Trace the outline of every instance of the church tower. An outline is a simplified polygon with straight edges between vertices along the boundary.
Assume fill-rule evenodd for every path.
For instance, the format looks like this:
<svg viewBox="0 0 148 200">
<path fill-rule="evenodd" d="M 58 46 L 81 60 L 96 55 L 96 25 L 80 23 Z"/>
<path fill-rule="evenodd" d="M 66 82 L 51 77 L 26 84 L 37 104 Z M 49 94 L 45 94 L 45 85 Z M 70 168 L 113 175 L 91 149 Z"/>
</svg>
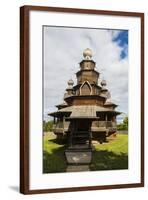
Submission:
<svg viewBox="0 0 148 200">
<path fill-rule="evenodd" d="M 73 80 L 71 78 L 68 82 L 68 85 L 66 89 L 66 93 L 64 95 L 64 103 L 57 106 L 58 110 L 53 113 L 48 114 L 53 116 L 56 122 L 54 132 L 58 136 L 67 135 L 70 139 L 70 147 L 77 143 L 82 143 L 86 144 L 89 139 L 89 146 L 92 139 L 96 139 L 101 142 L 106 141 L 107 137 L 108 137 L 116 132 L 116 116 L 120 113 L 114 109 L 118 106 L 111 101 L 111 95 L 107 88 L 106 80 L 100 80 L 100 73 L 96 69 L 96 64 L 92 58 L 93 57 L 91 49 L 87 48 L 83 52 L 83 59 L 80 63 L 80 68 L 76 75 L 77 81 L 75 85 Z"/>
</svg>

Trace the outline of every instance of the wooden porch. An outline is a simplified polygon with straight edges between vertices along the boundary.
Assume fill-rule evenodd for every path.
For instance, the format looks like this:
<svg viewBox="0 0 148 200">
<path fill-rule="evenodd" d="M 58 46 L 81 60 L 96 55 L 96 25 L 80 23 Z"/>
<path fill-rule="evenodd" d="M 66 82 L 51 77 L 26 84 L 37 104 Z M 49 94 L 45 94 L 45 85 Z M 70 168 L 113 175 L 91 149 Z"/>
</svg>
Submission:
<svg viewBox="0 0 148 200">
<path fill-rule="evenodd" d="M 110 121 L 93 121 L 91 127 L 91 131 L 94 132 L 100 132 L 104 131 L 103 132 L 107 130 L 107 129 L 111 131 L 112 130 L 116 130 L 116 122 Z M 56 135 L 56 133 L 62 133 L 60 134 L 64 133 L 62 134 L 69 132 L 70 130 L 68 129 L 70 129 L 69 125 L 70 127 L 70 122 L 68 121 L 61 121 L 57 122 L 57 123 L 53 125 L 53 131 Z"/>
</svg>

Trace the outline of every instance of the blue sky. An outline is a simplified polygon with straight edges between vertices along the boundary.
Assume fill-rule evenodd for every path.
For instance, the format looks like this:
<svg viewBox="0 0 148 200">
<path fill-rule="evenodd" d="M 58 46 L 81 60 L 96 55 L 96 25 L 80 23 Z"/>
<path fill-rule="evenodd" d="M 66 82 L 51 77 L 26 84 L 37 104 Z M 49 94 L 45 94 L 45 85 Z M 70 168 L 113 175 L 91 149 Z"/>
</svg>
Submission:
<svg viewBox="0 0 148 200">
<path fill-rule="evenodd" d="M 67 81 L 72 78 L 76 85 L 76 79 L 75 74 L 79 69 L 79 63 L 83 58 L 82 54 L 84 49 L 89 48 L 93 51 L 93 55 L 92 59 L 96 62 L 96 68 L 100 73 L 100 79 L 106 79 L 107 83 L 107 87 L 111 93 L 112 101 L 119 105 L 117 109 L 118 110 L 125 113 L 127 116 L 128 112 L 128 30 L 115 30 L 93 29 L 70 28 L 60 27 L 44 27 L 44 119 L 47 120 L 50 118 L 46 114 L 56 110 L 55 106 L 63 101 L 63 96 L 65 92 L 67 85 Z M 123 116 L 122 115 L 117 119 L 122 120 Z"/>
<path fill-rule="evenodd" d="M 120 55 L 120 59 L 125 59 L 128 55 L 128 31 L 126 30 L 124 31 L 120 31 L 118 35 L 114 38 L 113 37 L 113 42 L 116 42 L 122 49 Z"/>
</svg>

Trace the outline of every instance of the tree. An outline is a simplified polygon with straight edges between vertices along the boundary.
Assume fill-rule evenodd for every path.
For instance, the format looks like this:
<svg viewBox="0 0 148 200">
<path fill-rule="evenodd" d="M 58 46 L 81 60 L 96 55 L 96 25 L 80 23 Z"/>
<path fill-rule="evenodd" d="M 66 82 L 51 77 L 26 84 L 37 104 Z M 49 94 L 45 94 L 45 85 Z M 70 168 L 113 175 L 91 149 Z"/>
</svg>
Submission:
<svg viewBox="0 0 148 200">
<path fill-rule="evenodd" d="M 123 123 L 125 130 L 128 130 L 128 117 L 125 117 L 123 121 Z"/>
<path fill-rule="evenodd" d="M 120 130 L 128 130 L 128 117 L 125 117 L 123 120 L 123 122 L 117 125 L 117 129 Z"/>
<path fill-rule="evenodd" d="M 47 121 L 49 122 L 43 121 L 43 131 L 45 132 L 52 131 L 53 125 L 53 121 Z"/>
</svg>

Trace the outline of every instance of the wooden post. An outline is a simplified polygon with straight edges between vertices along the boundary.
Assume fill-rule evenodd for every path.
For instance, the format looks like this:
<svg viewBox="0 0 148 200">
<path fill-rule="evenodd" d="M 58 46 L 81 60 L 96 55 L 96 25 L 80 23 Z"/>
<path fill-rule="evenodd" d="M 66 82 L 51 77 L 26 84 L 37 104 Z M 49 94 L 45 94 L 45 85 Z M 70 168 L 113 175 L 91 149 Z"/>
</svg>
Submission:
<svg viewBox="0 0 148 200">
<path fill-rule="evenodd" d="M 65 135 L 64 125 L 65 123 L 65 116 L 63 116 L 63 135 Z"/>
<path fill-rule="evenodd" d="M 106 112 L 106 119 L 105 117 L 106 121 L 106 136 L 108 136 L 108 128 L 107 130 L 108 126 L 108 117 Z M 106 138 L 105 136 L 105 140 L 106 142 Z"/>
<path fill-rule="evenodd" d="M 107 127 L 107 123 L 108 119 L 107 114 L 106 112 L 105 118 L 106 124 L 106 129 Z"/>
<path fill-rule="evenodd" d="M 70 145 L 71 148 L 72 146 L 72 141 L 73 133 L 74 125 L 74 121 L 73 120 L 70 122 L 71 124 L 70 137 L 69 141 Z"/>
<path fill-rule="evenodd" d="M 91 128 L 92 123 L 93 122 L 89 121 L 89 148 L 91 148 L 92 139 L 92 135 Z"/>
</svg>

